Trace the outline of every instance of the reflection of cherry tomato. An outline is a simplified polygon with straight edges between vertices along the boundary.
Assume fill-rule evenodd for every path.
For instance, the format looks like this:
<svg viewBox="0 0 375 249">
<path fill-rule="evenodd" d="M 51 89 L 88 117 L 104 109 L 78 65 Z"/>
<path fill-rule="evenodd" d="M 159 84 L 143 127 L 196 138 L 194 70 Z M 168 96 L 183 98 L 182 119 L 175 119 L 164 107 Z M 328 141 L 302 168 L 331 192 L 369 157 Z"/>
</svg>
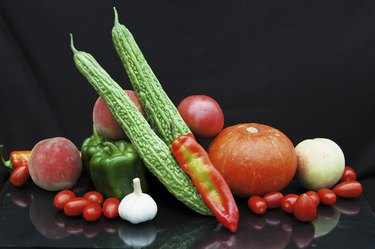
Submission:
<svg viewBox="0 0 375 249">
<path fill-rule="evenodd" d="M 64 211 L 65 215 L 70 216 L 77 216 L 82 215 L 83 210 L 85 206 L 87 206 L 90 202 L 86 199 L 82 197 L 76 197 L 66 203 L 64 207 Z"/>
<path fill-rule="evenodd" d="M 102 213 L 102 209 L 100 205 L 98 203 L 94 202 L 90 203 L 84 207 L 82 214 L 83 214 L 83 218 L 87 221 L 95 221 L 99 219 Z"/>
<path fill-rule="evenodd" d="M 316 218 L 317 214 L 317 208 L 314 201 L 311 197 L 304 193 L 299 196 L 293 206 L 293 213 L 295 218 L 300 221 L 307 222 L 312 221 Z"/>
<path fill-rule="evenodd" d="M 103 204 L 103 214 L 106 218 L 111 219 L 113 219 L 117 217 L 118 215 L 118 208 L 120 203 L 118 199 L 116 198 L 111 197 L 106 199 Z"/>
<path fill-rule="evenodd" d="M 357 179 L 357 175 L 355 170 L 351 167 L 349 166 L 345 166 L 345 168 L 342 176 L 340 180 L 340 182 L 348 181 L 351 180 L 355 180 Z"/>
<path fill-rule="evenodd" d="M 102 194 L 100 192 L 96 191 L 90 191 L 88 192 L 83 195 L 83 199 L 84 198 L 90 201 L 90 202 L 97 203 L 100 205 L 103 203 L 103 199 L 104 199 Z"/>
<path fill-rule="evenodd" d="M 15 167 L 12 171 L 9 179 L 10 183 L 14 186 L 20 187 L 24 185 L 25 184 L 29 177 L 29 173 L 27 165 L 22 165 L 24 166 Z"/>
<path fill-rule="evenodd" d="M 293 213 L 293 206 L 296 201 L 298 197 L 298 195 L 296 194 L 288 194 L 284 196 L 281 203 L 281 208 L 287 213 Z"/>
<path fill-rule="evenodd" d="M 305 193 L 310 196 L 314 201 L 317 207 L 319 205 L 320 201 L 320 199 L 318 193 L 314 191 L 309 191 Z"/>
<path fill-rule="evenodd" d="M 350 180 L 350 181 L 341 182 L 333 188 L 333 192 L 339 197 L 348 198 L 352 198 L 359 197 L 362 193 L 363 188 L 360 182 L 354 180 Z"/>
<path fill-rule="evenodd" d="M 327 205 L 332 205 L 336 203 L 336 194 L 331 190 L 327 188 L 323 188 L 319 190 L 318 193 L 321 203 Z"/>
<path fill-rule="evenodd" d="M 56 194 L 53 201 L 54 206 L 58 209 L 64 209 L 65 204 L 69 201 L 76 197 L 75 193 L 70 190 L 62 190 Z"/>
<path fill-rule="evenodd" d="M 264 195 L 263 198 L 266 202 L 267 206 L 267 208 L 273 209 L 274 208 L 279 208 L 281 206 L 281 202 L 283 198 L 283 194 L 280 192 L 276 191 L 272 191 Z"/>
<path fill-rule="evenodd" d="M 258 214 L 263 214 L 265 213 L 267 209 L 267 205 L 265 200 L 262 197 L 258 196 L 254 195 L 256 196 L 251 196 L 248 201 L 248 206 L 253 213 Z"/>
</svg>

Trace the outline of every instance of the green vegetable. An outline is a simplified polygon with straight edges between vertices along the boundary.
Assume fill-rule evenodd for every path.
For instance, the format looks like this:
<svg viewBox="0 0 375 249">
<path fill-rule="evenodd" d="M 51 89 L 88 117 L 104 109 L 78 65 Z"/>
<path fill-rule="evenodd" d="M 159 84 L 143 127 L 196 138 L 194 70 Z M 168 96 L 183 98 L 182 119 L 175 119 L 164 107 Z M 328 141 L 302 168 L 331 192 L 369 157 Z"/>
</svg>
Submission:
<svg viewBox="0 0 375 249">
<path fill-rule="evenodd" d="M 92 157 L 95 153 L 99 152 L 103 149 L 103 145 L 104 139 L 98 135 L 95 129 L 93 129 L 93 135 L 85 139 L 82 144 L 81 149 L 81 154 L 83 166 L 86 171 L 87 171 L 88 175 L 90 174 L 90 161 Z"/>
<path fill-rule="evenodd" d="M 73 39 L 71 35 L 71 46 L 74 56 L 74 61 L 78 69 L 100 95 L 101 95 L 116 119 L 127 135 L 146 166 L 163 184 L 175 197 L 187 206 L 201 214 L 212 215 L 212 213 L 206 205 L 189 178 L 183 171 L 176 162 L 169 148 L 156 134 L 152 129 L 146 120 L 122 89 L 99 64 L 90 54 L 76 49 L 73 44 Z"/>
<path fill-rule="evenodd" d="M 119 23 L 116 8 L 115 10 L 115 23 L 112 32 L 112 37 L 114 45 L 118 54 L 121 59 L 133 87 L 136 92 L 140 102 L 153 127 L 157 133 L 169 147 L 174 139 L 183 134 L 192 133 L 180 115 L 177 109 L 165 92 L 157 78 L 148 64 L 131 33 L 125 26 Z M 173 135 L 170 131 L 172 126 L 174 130 Z"/>
<path fill-rule="evenodd" d="M 122 199 L 125 196 L 133 192 L 133 187 L 132 183 L 134 178 L 139 178 L 145 191 L 147 192 L 147 184 L 145 176 L 145 169 L 142 161 L 132 144 L 127 142 L 124 140 L 117 140 L 112 142 L 106 141 L 101 144 L 102 149 L 94 154 L 93 155 L 90 161 L 90 175 L 96 190 L 102 193 L 106 197 L 114 197 L 118 199 Z"/>
</svg>

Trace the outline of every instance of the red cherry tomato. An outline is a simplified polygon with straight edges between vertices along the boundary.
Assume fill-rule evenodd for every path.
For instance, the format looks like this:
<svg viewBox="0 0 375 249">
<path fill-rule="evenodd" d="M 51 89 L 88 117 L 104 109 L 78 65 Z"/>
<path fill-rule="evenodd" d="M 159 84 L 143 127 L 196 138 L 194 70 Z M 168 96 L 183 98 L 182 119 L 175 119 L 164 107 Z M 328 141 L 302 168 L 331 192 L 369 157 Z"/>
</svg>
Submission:
<svg viewBox="0 0 375 249">
<path fill-rule="evenodd" d="M 300 221 L 304 222 L 308 222 L 312 221 L 316 218 L 317 214 L 317 207 L 315 204 L 314 200 L 308 195 L 304 193 L 299 196 L 293 206 L 293 213 L 295 218 Z"/>
<path fill-rule="evenodd" d="M 70 216 L 77 216 L 82 215 L 83 209 L 91 202 L 86 199 L 82 197 L 76 197 L 66 203 L 64 207 L 64 211 L 65 215 Z"/>
<path fill-rule="evenodd" d="M 339 197 L 348 198 L 352 198 L 359 197 L 362 193 L 363 189 L 361 183 L 357 181 L 353 180 L 349 180 L 349 181 L 342 182 L 337 185 L 333 188 L 333 192 Z"/>
<path fill-rule="evenodd" d="M 90 201 L 90 202 L 97 203 L 100 205 L 102 205 L 104 198 L 102 194 L 100 192 L 96 191 L 90 191 L 86 193 L 83 195 L 83 199 L 84 198 Z"/>
<path fill-rule="evenodd" d="M 267 205 L 265 200 L 262 197 L 258 196 L 251 196 L 248 201 L 248 206 L 253 213 L 258 214 L 263 214 L 265 213 L 267 209 Z"/>
<path fill-rule="evenodd" d="M 69 201 L 76 197 L 75 193 L 73 191 L 69 190 L 62 190 L 56 194 L 54 198 L 53 203 L 56 208 L 61 210 L 64 209 L 65 204 Z"/>
<path fill-rule="evenodd" d="M 298 195 L 296 194 L 288 194 L 284 196 L 281 202 L 281 208 L 287 213 L 293 213 L 293 206 L 296 201 L 298 197 Z"/>
<path fill-rule="evenodd" d="M 111 219 L 113 219 L 117 217 L 118 215 L 118 209 L 120 202 L 117 198 L 110 197 L 105 200 L 103 204 L 103 214 L 106 218 Z"/>
<path fill-rule="evenodd" d="M 216 135 L 223 129 L 224 123 L 224 115 L 222 110 L 218 103 L 212 98 L 208 96 L 204 95 L 191 95 L 182 100 L 177 107 L 179 112 L 181 116 L 195 135 L 202 137 L 212 137 Z"/>
<path fill-rule="evenodd" d="M 332 205 L 336 203 L 336 194 L 331 190 L 327 188 L 323 188 L 319 190 L 318 193 L 321 203 L 327 205 Z"/>
<path fill-rule="evenodd" d="M 352 180 L 356 180 L 357 179 L 357 175 L 356 172 L 353 168 L 349 166 L 345 166 L 345 168 L 342 176 L 340 180 L 338 181 L 341 182 Z"/>
<path fill-rule="evenodd" d="M 20 187 L 24 185 L 25 184 L 29 177 L 29 173 L 27 165 L 22 165 L 24 166 L 15 167 L 12 171 L 9 179 L 10 183 L 14 186 Z"/>
<path fill-rule="evenodd" d="M 99 204 L 95 202 L 92 202 L 85 206 L 82 213 L 83 214 L 83 218 L 87 221 L 93 222 L 99 219 L 102 213 L 102 209 L 100 205 Z"/>
<path fill-rule="evenodd" d="M 281 204 L 283 197 L 284 197 L 282 193 L 277 191 L 273 191 L 264 195 L 263 198 L 266 202 L 267 206 L 267 208 L 271 209 L 278 208 L 282 205 Z"/>
<path fill-rule="evenodd" d="M 310 196 L 314 201 L 317 207 L 319 205 L 320 201 L 320 199 L 318 193 L 314 191 L 309 191 L 305 193 Z"/>
</svg>

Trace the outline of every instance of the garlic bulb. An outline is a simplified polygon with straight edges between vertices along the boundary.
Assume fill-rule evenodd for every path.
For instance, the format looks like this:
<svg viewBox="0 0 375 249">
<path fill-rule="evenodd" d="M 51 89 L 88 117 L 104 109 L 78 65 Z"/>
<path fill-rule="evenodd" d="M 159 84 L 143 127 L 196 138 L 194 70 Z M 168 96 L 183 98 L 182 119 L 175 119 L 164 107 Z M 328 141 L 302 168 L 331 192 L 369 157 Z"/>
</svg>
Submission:
<svg viewBox="0 0 375 249">
<path fill-rule="evenodd" d="M 157 212 L 157 205 L 151 196 L 142 192 L 141 186 L 139 177 L 132 180 L 134 189 L 133 193 L 126 195 L 121 201 L 118 210 L 119 216 L 123 219 L 128 221 L 134 224 L 136 224 L 151 220 L 156 216 Z"/>
</svg>

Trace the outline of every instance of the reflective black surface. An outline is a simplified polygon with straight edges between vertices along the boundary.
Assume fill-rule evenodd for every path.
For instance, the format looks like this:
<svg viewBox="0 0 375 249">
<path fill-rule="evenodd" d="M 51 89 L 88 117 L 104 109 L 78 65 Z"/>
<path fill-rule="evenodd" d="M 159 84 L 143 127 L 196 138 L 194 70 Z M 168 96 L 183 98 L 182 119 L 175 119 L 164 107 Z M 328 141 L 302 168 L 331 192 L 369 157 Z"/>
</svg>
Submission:
<svg viewBox="0 0 375 249">
<path fill-rule="evenodd" d="M 269 210 L 265 215 L 257 216 L 251 213 L 246 206 L 246 200 L 242 199 L 237 200 L 240 211 L 240 221 L 238 230 L 234 235 L 221 226 L 214 218 L 201 216 L 184 207 L 161 189 L 152 193 L 158 204 L 159 210 L 158 214 L 154 220 L 143 224 L 133 225 L 119 219 L 113 220 L 102 219 L 93 223 L 86 222 L 81 218 L 68 218 L 61 212 L 55 209 L 52 202 L 54 193 L 42 190 L 30 182 L 24 188 L 16 188 L 4 181 L 1 188 L 0 219 L 0 243 L 2 247 L 25 247 L 106 248 L 254 248 L 372 248 L 375 243 L 375 218 L 364 197 L 349 200 L 339 199 L 335 206 L 320 206 L 318 218 L 313 223 L 302 223 L 280 210 Z M 74 189 L 78 194 L 83 193 L 90 188 L 89 180 L 83 176 Z"/>
</svg>

